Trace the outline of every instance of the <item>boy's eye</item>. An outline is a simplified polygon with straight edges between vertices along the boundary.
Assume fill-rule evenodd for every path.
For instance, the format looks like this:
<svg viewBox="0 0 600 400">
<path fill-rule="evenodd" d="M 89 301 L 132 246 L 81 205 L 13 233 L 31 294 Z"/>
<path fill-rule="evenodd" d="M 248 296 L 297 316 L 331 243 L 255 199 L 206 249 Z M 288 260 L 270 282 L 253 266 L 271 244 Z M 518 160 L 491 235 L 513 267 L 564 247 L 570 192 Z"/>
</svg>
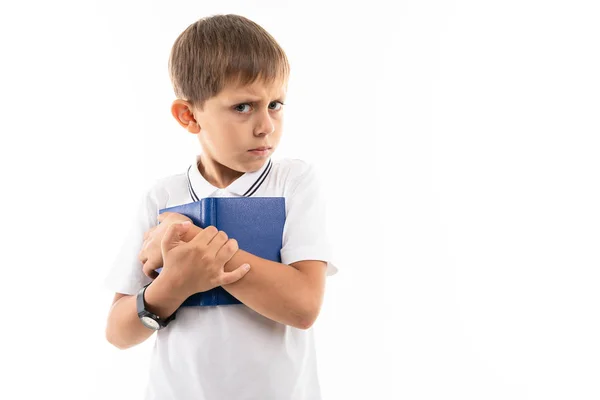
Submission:
<svg viewBox="0 0 600 400">
<path fill-rule="evenodd" d="M 248 106 L 252 106 L 255 104 L 253 103 L 243 103 L 234 107 L 234 110 L 238 112 L 243 114 L 248 113 L 243 110 L 247 110 L 243 107 Z M 270 108 L 276 111 L 282 110 L 281 109 L 284 104 L 285 103 L 283 103 L 279 101 L 275 101 L 270 103 L 270 105 L 271 105 L 279 103 L 281 106 L 278 108 Z"/>
</svg>

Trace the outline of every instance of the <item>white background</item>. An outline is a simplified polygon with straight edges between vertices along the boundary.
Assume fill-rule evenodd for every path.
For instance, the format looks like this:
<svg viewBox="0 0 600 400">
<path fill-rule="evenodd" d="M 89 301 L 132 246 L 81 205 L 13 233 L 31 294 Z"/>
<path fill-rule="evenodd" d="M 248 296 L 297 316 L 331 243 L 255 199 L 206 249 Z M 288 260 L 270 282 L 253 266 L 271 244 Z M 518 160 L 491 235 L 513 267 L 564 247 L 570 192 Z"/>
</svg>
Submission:
<svg viewBox="0 0 600 400">
<path fill-rule="evenodd" d="M 302 158 L 317 164 L 327 184 L 330 229 L 340 273 L 328 279 L 325 303 L 315 327 L 323 399 L 600 399 L 599 245 L 600 235 L 600 119 L 600 13 L 593 1 L 418 1 L 389 2 L 326 2 L 72 1 L 2 2 L 0 8 L 0 156 L 2 179 L 1 281 L 2 321 L 1 336 L 2 398 L 142 399 L 153 338 L 134 348 L 120 352 L 105 341 L 104 328 L 112 296 L 101 285 L 140 196 L 156 178 L 182 172 L 199 149 L 196 139 L 178 126 L 168 111 L 173 98 L 167 71 L 168 52 L 177 35 L 197 18 L 217 13 L 239 13 L 259 23 L 279 41 L 290 59 L 292 72 L 287 99 L 284 136 L 276 156 Z"/>
</svg>

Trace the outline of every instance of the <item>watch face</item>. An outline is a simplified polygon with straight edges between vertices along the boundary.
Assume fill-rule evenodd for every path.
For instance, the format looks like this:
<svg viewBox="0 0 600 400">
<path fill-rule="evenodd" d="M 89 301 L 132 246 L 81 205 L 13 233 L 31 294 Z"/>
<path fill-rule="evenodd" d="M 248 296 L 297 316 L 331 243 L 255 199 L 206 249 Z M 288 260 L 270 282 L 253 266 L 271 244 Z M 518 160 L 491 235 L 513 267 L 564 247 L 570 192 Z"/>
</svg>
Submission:
<svg viewBox="0 0 600 400">
<path fill-rule="evenodd" d="M 158 322 L 151 318 L 146 316 L 142 317 L 141 318 L 141 322 L 147 327 L 154 330 L 158 330 L 160 328 L 160 324 L 159 326 Z"/>
</svg>

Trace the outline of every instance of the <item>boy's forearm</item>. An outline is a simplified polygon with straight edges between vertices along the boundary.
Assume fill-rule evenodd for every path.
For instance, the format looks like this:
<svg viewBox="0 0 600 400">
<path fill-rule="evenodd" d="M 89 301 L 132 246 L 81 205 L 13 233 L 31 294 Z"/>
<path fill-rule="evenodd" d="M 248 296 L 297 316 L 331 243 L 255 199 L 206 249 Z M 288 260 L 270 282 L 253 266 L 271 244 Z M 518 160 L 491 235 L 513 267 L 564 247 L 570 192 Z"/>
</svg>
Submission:
<svg viewBox="0 0 600 400">
<path fill-rule="evenodd" d="M 225 266 L 225 272 L 231 272 L 246 262 L 251 265 L 250 271 L 241 279 L 234 283 L 221 286 L 227 291 L 247 306 L 262 315 L 275 321 L 302 329 L 306 329 L 312 325 L 314 318 L 310 302 L 312 295 L 308 280 L 302 272 L 291 266 L 264 259 L 240 249 Z M 202 230 L 198 226 L 192 226 L 182 240 L 189 241 Z"/>
<path fill-rule="evenodd" d="M 255 311 L 268 318 L 287 325 L 302 329 L 306 329 L 312 325 L 313 321 L 310 304 L 312 295 L 308 281 L 302 272 L 291 266 L 261 258 L 240 249 L 225 266 L 225 271 L 230 272 L 246 262 L 251 265 L 250 271 L 240 280 L 231 284 L 221 286 L 227 291 L 243 303 Z"/>
<path fill-rule="evenodd" d="M 144 326 L 141 322 L 137 314 L 136 295 L 128 295 L 117 300 L 110 310 L 106 330 L 106 336 L 108 341 L 119 349 L 126 349 L 143 342 L 151 336 L 155 331 Z M 164 281 L 157 278 L 152 283 L 146 290 L 145 295 L 146 309 L 162 318 L 166 318 L 172 314 L 183 302 L 186 299 L 172 296 L 178 292 L 169 289 Z M 169 329 L 168 325 L 165 329 Z"/>
</svg>

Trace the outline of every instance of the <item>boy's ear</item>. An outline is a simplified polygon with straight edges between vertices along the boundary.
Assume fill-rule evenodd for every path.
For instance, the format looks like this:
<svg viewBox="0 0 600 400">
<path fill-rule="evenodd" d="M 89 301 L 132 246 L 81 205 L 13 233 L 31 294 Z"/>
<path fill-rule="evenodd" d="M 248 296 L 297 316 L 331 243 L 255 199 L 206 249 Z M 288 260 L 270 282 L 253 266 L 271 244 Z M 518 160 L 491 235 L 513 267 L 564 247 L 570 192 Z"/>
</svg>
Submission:
<svg viewBox="0 0 600 400">
<path fill-rule="evenodd" d="M 194 116 L 192 111 L 192 107 L 190 103 L 184 100 L 176 99 L 173 103 L 171 108 L 171 112 L 174 117 L 181 126 L 185 128 L 189 132 L 195 134 L 200 133 L 200 127 Z"/>
</svg>

